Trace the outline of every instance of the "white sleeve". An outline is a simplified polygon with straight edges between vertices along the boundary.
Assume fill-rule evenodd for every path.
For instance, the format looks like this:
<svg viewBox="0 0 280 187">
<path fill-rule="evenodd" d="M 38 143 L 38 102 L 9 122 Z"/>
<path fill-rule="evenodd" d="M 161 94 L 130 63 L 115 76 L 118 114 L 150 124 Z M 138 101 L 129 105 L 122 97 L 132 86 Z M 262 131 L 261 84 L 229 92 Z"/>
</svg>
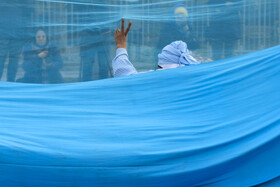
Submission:
<svg viewBox="0 0 280 187">
<path fill-rule="evenodd" d="M 123 48 L 118 48 L 116 52 L 116 57 L 113 59 L 112 64 L 113 71 L 114 75 L 114 77 L 126 76 L 138 73 L 131 62 L 129 61 L 128 56 L 127 50 Z"/>
</svg>

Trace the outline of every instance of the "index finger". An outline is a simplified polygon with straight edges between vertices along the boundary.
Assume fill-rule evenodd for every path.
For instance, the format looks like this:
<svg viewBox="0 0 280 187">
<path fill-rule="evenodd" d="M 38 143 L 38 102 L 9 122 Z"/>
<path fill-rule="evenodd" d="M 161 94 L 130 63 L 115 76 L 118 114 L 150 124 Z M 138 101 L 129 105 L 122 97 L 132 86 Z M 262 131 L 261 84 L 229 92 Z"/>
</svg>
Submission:
<svg viewBox="0 0 280 187">
<path fill-rule="evenodd" d="M 122 19 L 121 32 L 124 33 L 124 18 L 122 18 Z"/>
</svg>

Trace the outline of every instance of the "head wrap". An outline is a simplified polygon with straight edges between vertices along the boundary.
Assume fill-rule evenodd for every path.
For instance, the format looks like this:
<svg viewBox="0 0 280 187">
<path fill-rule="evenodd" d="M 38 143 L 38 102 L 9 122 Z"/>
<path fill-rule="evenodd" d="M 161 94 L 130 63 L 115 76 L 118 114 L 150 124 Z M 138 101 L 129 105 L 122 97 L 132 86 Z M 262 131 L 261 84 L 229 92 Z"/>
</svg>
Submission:
<svg viewBox="0 0 280 187">
<path fill-rule="evenodd" d="M 171 14 L 171 15 L 175 22 L 176 17 L 181 14 L 185 15 L 189 20 L 189 12 L 186 5 L 181 3 L 176 4 L 172 9 Z"/>
<path fill-rule="evenodd" d="M 188 48 L 187 50 L 187 45 L 185 42 L 179 41 L 175 41 L 163 48 L 162 53 L 158 55 L 158 60 L 159 58 L 158 65 L 161 66 L 163 69 L 174 68 L 181 66 L 185 66 L 195 64 L 199 64 L 199 62 L 192 57 L 189 53 Z"/>
<path fill-rule="evenodd" d="M 180 7 L 175 8 L 174 12 L 175 16 L 177 14 L 183 14 L 187 16 L 188 16 L 188 12 L 186 8 L 182 6 Z"/>
<path fill-rule="evenodd" d="M 33 45 L 37 47 L 38 48 L 45 50 L 45 49 L 49 44 L 48 34 L 46 30 L 43 28 L 37 28 L 34 33 L 33 41 Z M 45 33 L 46 37 L 46 43 L 43 45 L 41 45 L 37 44 L 36 40 L 36 36 L 39 31 L 41 31 Z"/>
</svg>

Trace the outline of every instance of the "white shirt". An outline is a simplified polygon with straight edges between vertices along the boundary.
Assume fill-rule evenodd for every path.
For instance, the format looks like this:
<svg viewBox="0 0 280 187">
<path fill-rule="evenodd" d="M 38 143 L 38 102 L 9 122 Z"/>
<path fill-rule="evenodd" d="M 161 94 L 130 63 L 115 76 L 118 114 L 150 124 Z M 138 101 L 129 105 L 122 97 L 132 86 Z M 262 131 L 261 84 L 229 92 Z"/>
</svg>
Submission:
<svg viewBox="0 0 280 187">
<path fill-rule="evenodd" d="M 127 50 L 123 48 L 118 48 L 116 51 L 116 56 L 113 60 L 112 65 L 114 77 L 126 76 L 136 74 L 138 73 L 136 69 L 134 68 L 133 64 L 129 61 L 128 56 Z"/>
</svg>

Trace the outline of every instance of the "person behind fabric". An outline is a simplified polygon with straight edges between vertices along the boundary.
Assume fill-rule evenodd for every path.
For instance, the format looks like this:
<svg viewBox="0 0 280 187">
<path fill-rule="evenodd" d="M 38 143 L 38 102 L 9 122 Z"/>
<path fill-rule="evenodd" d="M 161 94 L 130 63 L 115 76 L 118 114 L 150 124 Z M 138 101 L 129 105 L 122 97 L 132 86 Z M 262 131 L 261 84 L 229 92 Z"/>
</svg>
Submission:
<svg viewBox="0 0 280 187">
<path fill-rule="evenodd" d="M 81 81 L 89 81 L 93 80 L 93 76 L 94 64 L 98 62 L 98 79 L 104 79 L 110 77 L 110 50 L 112 38 L 112 30 L 110 29 L 112 24 L 103 24 L 108 23 L 110 10 L 108 8 L 105 3 L 101 3 L 97 6 L 94 5 L 90 6 L 86 5 L 82 5 L 83 14 L 80 18 L 81 23 L 87 25 L 91 25 L 84 28 L 82 28 L 80 44 L 81 69 Z M 91 15 L 94 11 L 94 16 Z"/>
<path fill-rule="evenodd" d="M 206 35 L 212 48 L 212 58 L 217 61 L 223 57 L 227 58 L 233 56 L 235 46 L 236 46 L 237 42 L 241 37 L 242 32 L 241 25 L 241 19 L 239 13 L 240 10 L 237 8 L 238 2 L 242 2 L 239 0 L 208 0 L 208 4 L 212 6 L 209 18 L 209 26 L 207 30 Z M 224 53 L 223 51 L 224 48 Z"/>
<path fill-rule="evenodd" d="M 197 40 L 193 34 L 193 31 L 192 26 L 190 21 L 189 12 L 184 4 L 176 4 L 173 8 L 171 12 L 171 19 L 168 23 L 164 22 L 162 27 L 160 31 L 158 43 L 157 42 L 155 53 L 155 57 L 157 57 L 157 55 L 161 50 L 163 47 L 171 43 L 171 42 L 179 40 L 186 41 L 190 50 L 195 50 L 199 48 L 199 45 Z"/>
<path fill-rule="evenodd" d="M 158 69 L 165 69 L 176 68 L 181 66 L 185 66 L 195 64 L 199 64 L 189 53 L 187 48 L 187 44 L 185 42 L 179 41 L 175 41 L 163 48 L 162 53 L 158 55 Z M 117 77 L 130 75 L 138 73 L 134 66 L 133 65 L 129 60 L 127 50 L 126 51 L 127 45 L 127 35 L 129 31 L 131 26 L 131 21 L 129 24 L 126 30 L 124 30 L 124 19 L 122 19 L 122 21 L 121 30 L 117 29 L 114 34 L 115 36 L 115 40 L 117 48 L 116 55 L 116 56 L 113 60 L 112 64 L 114 76 Z"/>
<path fill-rule="evenodd" d="M 35 38 L 33 42 L 25 46 L 23 52 L 23 56 L 24 60 L 22 65 L 25 72 L 24 77 L 17 82 L 34 83 L 62 83 L 63 79 L 59 70 L 62 68 L 63 62 L 60 54 L 56 46 L 48 41 L 46 33 L 43 29 L 37 30 Z"/>
<path fill-rule="evenodd" d="M 0 49 L 0 80 L 1 80 L 4 68 L 5 61 L 7 60 L 8 65 L 7 68 L 7 81 L 14 82 L 17 74 L 19 58 L 23 47 L 26 41 L 27 36 L 26 35 L 28 28 L 31 22 L 31 16 L 33 9 L 29 8 L 32 7 L 31 1 L 27 0 L 24 1 L 20 0 L 1 0 L 0 3 L 0 44 L 1 42 Z"/>
<path fill-rule="evenodd" d="M 111 38 L 110 40 L 109 30 L 105 28 L 101 29 L 102 28 L 94 28 L 93 30 L 89 29 L 84 30 L 82 33 L 80 52 L 81 60 L 81 65 L 82 65 L 81 69 L 82 81 L 91 81 L 93 78 L 93 66 L 96 61 L 98 62 L 98 69 L 99 67 L 98 78 L 100 79 L 104 79 L 109 77 L 109 73 L 110 69 L 109 64 L 110 42 Z"/>
</svg>

